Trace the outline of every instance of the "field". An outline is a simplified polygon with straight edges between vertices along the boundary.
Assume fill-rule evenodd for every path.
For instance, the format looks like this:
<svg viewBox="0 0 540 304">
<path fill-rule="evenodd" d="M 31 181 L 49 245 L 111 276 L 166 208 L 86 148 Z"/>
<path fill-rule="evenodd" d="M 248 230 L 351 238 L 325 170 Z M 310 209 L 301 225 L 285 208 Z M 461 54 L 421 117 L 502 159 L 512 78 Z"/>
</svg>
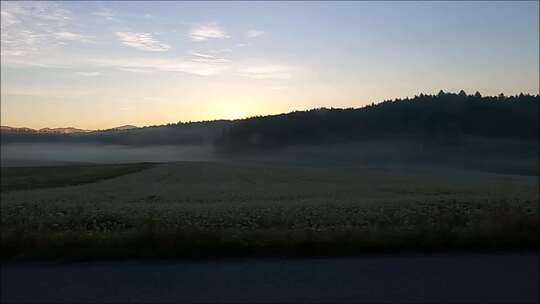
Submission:
<svg viewBox="0 0 540 304">
<path fill-rule="evenodd" d="M 450 171 L 432 172 L 402 173 L 362 169 L 337 169 L 209 162 L 177 162 L 159 164 L 101 165 L 78 167 L 16 168 L 2 169 L 1 216 L 2 258 L 119 258 L 142 257 L 210 257 L 264 255 L 300 256 L 346 255 L 375 252 L 458 250 L 537 250 L 540 238 L 538 177 Z"/>
<path fill-rule="evenodd" d="M 140 164 L 134 164 L 104 165 L 66 166 L 54 168 L 42 167 L 2 168 L 1 173 L 2 178 L 1 189 L 2 192 L 17 190 L 58 187 L 88 183 L 136 172 L 152 166 L 148 163 L 142 163 Z"/>
</svg>

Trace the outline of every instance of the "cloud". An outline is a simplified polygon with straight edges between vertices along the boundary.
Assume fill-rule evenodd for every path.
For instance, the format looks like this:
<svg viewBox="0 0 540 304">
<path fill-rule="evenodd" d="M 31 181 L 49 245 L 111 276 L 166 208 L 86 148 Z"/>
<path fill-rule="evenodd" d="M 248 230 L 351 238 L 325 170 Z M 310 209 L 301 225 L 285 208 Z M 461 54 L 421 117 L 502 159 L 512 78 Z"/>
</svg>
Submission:
<svg viewBox="0 0 540 304">
<path fill-rule="evenodd" d="M 215 56 L 208 54 L 201 53 L 199 52 L 193 51 L 189 53 L 192 55 L 198 57 L 207 59 L 211 59 L 215 58 Z"/>
<path fill-rule="evenodd" d="M 225 63 L 231 61 L 227 59 L 219 56 L 214 55 L 196 51 L 191 51 L 190 54 L 195 57 L 192 61 L 201 62 L 220 63 Z"/>
<path fill-rule="evenodd" d="M 50 2 L 18 2 L 2 1 L 1 12 L 2 21 L 1 34 L 1 43 L 2 65 L 20 67 L 33 67 L 67 69 L 75 75 L 86 77 L 101 76 L 103 71 L 115 70 L 130 73 L 179 73 L 200 76 L 212 76 L 227 73 L 257 79 L 290 79 L 296 72 L 295 68 L 282 64 L 239 64 L 229 58 L 231 52 L 240 46 L 211 49 L 209 45 L 203 44 L 206 48 L 192 51 L 182 58 L 154 58 L 155 54 L 148 55 L 153 57 L 117 58 L 93 57 L 87 53 L 62 51 L 62 45 L 93 42 L 94 37 L 87 35 L 70 11 L 62 7 L 62 3 Z M 123 45 L 150 52 L 162 52 L 170 50 L 171 46 L 155 38 L 157 34 L 125 30 L 114 33 Z M 215 23 L 194 25 L 188 36 L 194 41 L 205 41 L 213 39 L 225 39 L 231 37 Z M 116 17 L 110 9 L 103 9 L 93 14 L 109 19 Z M 250 33 L 253 37 L 260 36 L 262 31 Z"/>
<path fill-rule="evenodd" d="M 15 15 L 7 11 L 2 10 L 0 13 L 1 25 L 2 28 L 8 27 L 14 24 L 19 23 L 19 21 L 15 16 Z"/>
<path fill-rule="evenodd" d="M 150 73 L 155 72 L 154 70 L 141 68 L 137 68 L 121 67 L 116 68 L 121 71 L 136 73 Z"/>
<path fill-rule="evenodd" d="M 1 38 L 1 52 L 2 56 L 8 56 L 6 57 L 15 56 L 19 57 L 27 55 L 35 52 L 39 49 L 39 45 L 42 40 L 43 42 L 43 34 L 36 32 L 32 30 L 16 28 L 16 29 L 2 27 Z"/>
<path fill-rule="evenodd" d="M 92 65 L 109 68 L 114 68 L 122 71 L 138 73 L 163 72 L 184 73 L 201 76 L 209 76 L 216 75 L 228 68 L 228 65 L 223 62 L 219 62 L 178 59 L 158 59 L 136 58 L 129 59 L 111 59 L 95 60 Z"/>
<path fill-rule="evenodd" d="M 291 66 L 279 64 L 258 64 L 254 65 L 244 66 L 237 69 L 238 73 L 243 76 L 255 79 L 271 79 L 284 80 L 292 78 L 292 74 L 295 68 Z"/>
<path fill-rule="evenodd" d="M 211 53 L 217 53 L 215 54 L 224 53 L 231 53 L 232 51 L 232 49 L 228 48 L 224 48 L 222 49 L 214 50 L 210 50 Z"/>
<path fill-rule="evenodd" d="M 264 31 L 252 29 L 246 32 L 246 36 L 249 38 L 254 38 L 259 37 L 264 35 L 265 33 Z"/>
<path fill-rule="evenodd" d="M 1 51 L 3 58 L 3 64 L 10 64 L 14 62 L 25 65 L 22 58 L 26 56 L 37 56 L 69 42 L 91 42 L 91 38 L 65 30 L 73 27 L 73 18 L 72 13 L 68 10 L 63 8 L 60 3 L 50 2 L 22 2 L 2 1 L 1 12 Z M 36 60 L 28 58 L 29 61 L 34 61 L 30 65 L 36 65 Z"/>
<path fill-rule="evenodd" d="M 152 51 L 157 52 L 170 50 L 171 46 L 167 44 L 154 39 L 150 33 L 145 33 L 123 32 L 116 32 L 117 36 L 123 44 L 131 47 L 146 51 Z"/>
<path fill-rule="evenodd" d="M 102 75 L 102 73 L 100 72 L 76 72 L 77 75 L 88 77 L 93 77 Z"/>
<path fill-rule="evenodd" d="M 88 43 L 90 43 L 95 42 L 89 37 L 81 34 L 70 32 L 64 31 L 62 32 L 58 32 L 54 34 L 57 38 L 61 40 L 74 41 L 78 41 Z"/>
<path fill-rule="evenodd" d="M 200 42 L 201 41 L 205 41 L 211 39 L 221 39 L 230 38 L 223 29 L 218 26 L 214 21 L 213 23 L 201 24 L 194 26 L 189 33 L 189 37 L 190 37 L 192 41 Z"/>
<path fill-rule="evenodd" d="M 70 32 L 57 32 L 59 33 L 55 33 L 55 36 L 61 39 L 68 40 L 80 40 L 84 37 L 82 35 Z"/>
<path fill-rule="evenodd" d="M 71 12 L 68 10 L 63 8 L 59 3 L 43 1 L 2 1 L 2 17 L 7 16 L 10 18 L 16 18 L 20 17 L 33 19 L 36 20 L 43 20 L 62 24 L 71 20 Z"/>
<path fill-rule="evenodd" d="M 98 11 L 93 13 L 93 15 L 99 16 L 107 20 L 112 21 L 116 21 L 115 15 L 111 9 L 109 8 L 103 8 Z"/>
</svg>

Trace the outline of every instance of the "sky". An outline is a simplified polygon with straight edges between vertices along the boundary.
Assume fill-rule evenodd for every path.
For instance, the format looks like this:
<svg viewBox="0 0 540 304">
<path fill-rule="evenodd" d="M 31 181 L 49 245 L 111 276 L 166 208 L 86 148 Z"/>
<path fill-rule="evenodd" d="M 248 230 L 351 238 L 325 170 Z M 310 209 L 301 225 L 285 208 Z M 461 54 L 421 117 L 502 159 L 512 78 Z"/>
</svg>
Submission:
<svg viewBox="0 0 540 304">
<path fill-rule="evenodd" d="M 129 124 L 140 126 L 224 118 L 231 119 L 324 107 L 359 107 L 374 102 L 426 93 L 436 93 L 440 90 L 457 92 L 462 89 L 469 93 L 480 91 L 483 95 L 539 93 L 539 2 L 460 2 L 109 2 L 19 2 L 1 1 L 1 124 L 14 127 L 74 127 L 88 129 L 103 129 Z"/>
</svg>

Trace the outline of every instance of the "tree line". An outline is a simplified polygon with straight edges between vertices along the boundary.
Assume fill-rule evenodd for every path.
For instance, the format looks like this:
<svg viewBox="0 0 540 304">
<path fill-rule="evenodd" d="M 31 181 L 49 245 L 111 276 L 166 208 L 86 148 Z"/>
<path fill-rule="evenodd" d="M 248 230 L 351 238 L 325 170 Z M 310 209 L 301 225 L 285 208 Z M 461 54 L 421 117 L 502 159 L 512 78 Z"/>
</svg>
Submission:
<svg viewBox="0 0 540 304">
<path fill-rule="evenodd" d="M 478 92 L 469 96 L 463 90 L 458 93 L 448 93 L 441 91 L 437 95 L 422 94 L 409 98 L 389 100 L 359 108 L 334 109 L 322 108 L 305 111 L 298 111 L 286 114 L 258 117 L 242 120 L 223 131 L 215 141 L 215 145 L 220 152 L 246 152 L 269 149 L 276 149 L 292 145 L 340 143 L 376 139 L 412 139 L 458 144 L 467 136 L 501 137 L 537 140 L 538 134 L 540 95 L 520 94 L 516 96 L 483 96 Z"/>
<path fill-rule="evenodd" d="M 20 142 L 57 142 L 135 145 L 189 144 L 200 144 L 213 143 L 218 152 L 246 152 L 280 148 L 293 145 L 342 143 L 375 139 L 415 139 L 451 143 L 458 143 L 467 136 L 500 137 L 537 140 L 538 135 L 540 95 L 521 94 L 514 96 L 482 96 L 479 92 L 469 95 L 462 91 L 458 93 L 447 93 L 442 91 L 435 95 L 423 94 L 409 98 L 389 100 L 359 108 L 336 109 L 332 108 L 320 108 L 307 111 L 297 111 L 285 114 L 253 117 L 234 121 L 226 120 L 179 123 L 125 130 L 107 130 L 85 133 L 68 134 L 20 133 L 1 132 L 1 143 Z"/>
</svg>

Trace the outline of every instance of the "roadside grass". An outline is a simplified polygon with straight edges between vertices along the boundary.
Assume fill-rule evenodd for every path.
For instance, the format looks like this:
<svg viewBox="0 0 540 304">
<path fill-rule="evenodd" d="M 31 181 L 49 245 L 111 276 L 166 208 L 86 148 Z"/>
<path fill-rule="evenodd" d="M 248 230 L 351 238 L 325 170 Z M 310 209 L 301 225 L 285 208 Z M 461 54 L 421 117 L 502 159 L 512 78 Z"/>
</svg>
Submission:
<svg viewBox="0 0 540 304">
<path fill-rule="evenodd" d="M 96 183 L 83 184 L 71 187 L 2 192 L 1 211 L 1 256 L 2 260 L 21 259 L 56 259 L 61 260 L 151 258 L 207 258 L 265 256 L 332 256 L 377 253 L 452 251 L 540 250 L 540 229 L 538 187 L 535 179 L 484 175 L 450 180 L 419 176 L 395 176 L 370 172 L 362 174 L 262 167 L 242 167 L 213 163 L 186 163 L 182 164 L 166 164 L 131 175 Z"/>
<path fill-rule="evenodd" d="M 0 183 L 2 192 L 18 190 L 26 190 L 42 188 L 68 186 L 94 182 L 140 171 L 154 165 L 150 163 L 137 163 L 135 164 L 124 164 L 68 166 L 48 167 L 1 167 L 1 174 L 2 182 Z"/>
<path fill-rule="evenodd" d="M 371 232 L 351 230 L 339 231 L 281 231 L 265 230 L 239 233 L 235 231 L 222 230 L 218 231 L 201 231 L 195 230 L 148 232 L 140 231 L 112 233 L 83 234 L 74 232 L 19 234 L 16 231 L 2 235 L 2 259 L 29 259 L 78 260 L 146 258 L 189 258 L 260 257 L 307 257 L 346 256 L 375 253 L 444 252 L 455 252 L 532 251 L 540 249 L 539 243 L 540 239 L 532 230 L 523 230 L 516 236 L 508 232 L 516 228 L 510 228 L 507 232 L 489 231 L 481 227 L 482 233 L 471 233 L 455 231 L 441 235 L 436 232 Z"/>
<path fill-rule="evenodd" d="M 312 220 L 309 225 L 286 226 L 287 219 L 274 219 L 274 223 L 282 223 L 272 227 L 253 224 L 225 225 L 221 227 L 207 219 L 197 218 L 202 225 L 180 226 L 165 225 L 157 220 L 147 221 L 141 220 L 141 225 L 122 229 L 107 228 L 107 222 L 94 221 L 89 229 L 67 229 L 61 227 L 38 229 L 19 226 L 1 230 L 1 259 L 24 259 L 41 258 L 65 260 L 142 258 L 206 258 L 268 256 L 334 256 L 381 253 L 460 251 L 501 251 L 540 250 L 540 221 L 530 208 L 509 207 L 505 202 L 492 202 L 484 214 L 468 215 L 457 212 L 453 208 L 416 217 L 415 221 L 405 223 L 388 214 L 388 209 L 378 209 L 367 212 L 369 217 L 363 219 L 364 225 L 358 226 L 343 224 L 325 224 Z M 421 210 L 408 210 L 415 214 Z"/>
</svg>

